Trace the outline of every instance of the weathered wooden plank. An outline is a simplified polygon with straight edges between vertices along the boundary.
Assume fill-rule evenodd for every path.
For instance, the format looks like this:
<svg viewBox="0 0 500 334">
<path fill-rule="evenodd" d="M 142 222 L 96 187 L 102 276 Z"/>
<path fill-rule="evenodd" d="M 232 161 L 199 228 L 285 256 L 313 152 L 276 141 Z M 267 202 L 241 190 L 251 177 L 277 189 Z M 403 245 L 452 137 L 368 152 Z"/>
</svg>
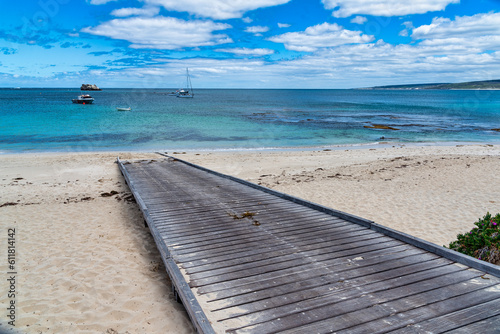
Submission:
<svg viewBox="0 0 500 334">
<path fill-rule="evenodd" d="M 254 221 L 247 219 L 236 220 L 228 215 L 215 215 L 211 218 L 215 220 L 209 222 L 204 218 L 198 218 L 198 220 L 189 220 L 185 223 L 179 222 L 182 226 L 177 228 L 173 228 L 162 222 L 155 224 L 159 230 L 164 231 L 167 235 L 169 239 L 173 241 L 185 238 L 191 240 L 199 235 L 199 238 L 203 238 L 203 233 L 213 233 L 220 232 L 231 233 L 233 230 L 241 228 L 256 230 L 253 226 Z M 301 237 L 296 233 L 300 233 L 304 230 L 316 231 L 333 229 L 359 231 L 367 229 L 344 222 L 337 222 L 321 216 L 312 216 L 304 218 L 299 221 L 294 221 L 289 218 L 283 219 L 274 219 L 270 217 L 259 218 L 260 226 L 268 231 L 277 233 L 291 231 L 295 231 L 294 236 Z M 173 220 L 168 223 L 174 224 Z"/>
<path fill-rule="evenodd" d="M 489 281 L 480 282 L 477 279 L 466 282 L 466 284 L 448 286 L 446 289 L 442 288 L 438 291 L 432 291 L 427 295 L 417 295 L 418 299 L 413 305 L 414 309 L 405 310 L 404 305 L 408 305 L 408 300 L 402 307 L 402 300 L 387 305 L 391 307 L 397 306 L 399 312 L 394 312 L 390 314 L 385 313 L 383 317 L 373 321 L 352 327 L 344 331 L 340 331 L 337 333 L 348 333 L 352 334 L 361 332 L 378 333 L 384 333 L 416 324 L 422 323 L 426 320 L 445 315 L 467 308 L 490 301 L 498 299 L 495 293 L 488 293 L 490 289 L 498 290 L 498 286 Z M 325 322 L 323 330 L 329 327 Z M 465 317 L 462 323 L 468 323 Z M 482 333 L 482 331 L 477 332 L 467 332 L 470 333 Z M 432 326 L 426 329 L 432 331 Z M 409 298 L 410 301 L 415 298 Z M 483 328 L 487 330 L 488 326 Z"/>
<path fill-rule="evenodd" d="M 256 197 L 243 198 L 236 200 L 229 198 L 222 203 L 220 201 L 212 198 L 194 198 L 185 196 L 172 201 L 168 201 L 164 199 L 160 200 L 150 201 L 147 203 L 150 208 L 152 213 L 159 216 L 163 213 L 173 215 L 181 215 L 185 213 L 189 213 L 192 210 L 200 209 L 207 210 L 218 208 L 230 207 L 242 212 L 251 210 L 252 209 L 267 211 L 271 208 L 277 211 L 286 212 L 308 212 L 302 207 L 298 207 L 279 199 L 255 198 Z M 172 208 L 171 204 L 176 204 L 176 206 Z M 176 194 L 172 194 L 172 196 L 176 196 Z"/>
<path fill-rule="evenodd" d="M 279 245 L 284 247 L 273 247 L 269 246 L 261 247 L 244 252 L 231 253 L 226 255 L 214 257 L 206 258 L 193 257 L 190 262 L 189 257 L 183 258 L 183 269 L 197 267 L 197 270 L 203 269 L 199 266 L 204 266 L 211 265 L 212 268 L 216 268 L 221 265 L 226 266 L 243 263 L 244 262 L 251 262 L 272 257 L 286 255 L 282 252 L 296 252 L 296 246 L 301 245 L 311 244 L 311 240 L 315 244 L 325 239 L 321 238 L 314 238 L 320 236 L 322 232 L 316 232 L 312 233 L 303 233 L 306 237 L 292 244 L 283 237 L 279 240 L 277 240 L 272 244 L 277 246 Z M 337 239 L 329 239 L 329 241 L 340 240 L 350 238 L 360 237 L 366 235 L 374 236 L 370 234 L 370 231 L 356 231 L 355 233 L 351 233 L 347 236 L 338 236 Z"/>
<path fill-rule="evenodd" d="M 349 238 L 340 238 L 329 241 L 323 242 L 316 241 L 314 242 L 295 243 L 293 248 L 276 252 L 267 253 L 259 259 L 250 256 L 247 260 L 240 260 L 220 262 L 218 266 L 212 263 L 205 265 L 193 267 L 184 267 L 187 273 L 193 276 L 197 273 L 206 272 L 212 273 L 217 270 L 221 270 L 221 272 L 228 272 L 223 268 L 231 268 L 231 271 L 237 270 L 239 267 L 258 266 L 270 263 L 283 262 L 291 258 L 296 258 L 297 255 L 301 257 L 307 257 L 315 259 L 315 255 L 322 255 L 326 252 L 334 247 L 338 247 L 343 248 L 347 245 L 352 245 L 353 243 L 378 240 L 376 242 L 381 242 L 384 237 L 371 234 L 362 234 L 364 235 L 352 236 Z M 298 254 L 297 247 L 300 247 L 301 252 Z M 389 239 L 384 239 L 388 241 Z"/>
<path fill-rule="evenodd" d="M 306 257 L 310 260 L 316 260 L 315 255 L 323 255 L 324 248 L 329 248 L 334 245 L 338 247 L 342 247 L 342 244 L 338 245 L 335 243 L 329 243 L 325 244 L 321 244 L 321 248 L 318 244 L 317 248 L 312 248 L 298 253 L 296 249 L 288 249 L 271 254 L 274 256 L 265 256 L 258 260 L 250 261 L 235 261 L 229 264 L 221 263 L 217 266 L 211 265 L 191 268 L 187 268 L 186 271 L 189 275 L 195 279 L 202 277 L 222 275 L 230 272 L 234 272 L 244 270 L 251 268 L 260 267 L 291 261 L 294 261 L 298 257 L 302 258 Z M 361 241 L 365 241 L 365 239 L 360 239 Z"/>
<path fill-rule="evenodd" d="M 244 236 L 240 235 L 236 241 L 231 241 L 235 238 L 228 238 L 227 242 L 225 235 L 203 242 L 192 244 L 190 243 L 179 247 L 183 252 L 187 252 L 190 254 L 197 252 L 208 252 L 213 248 L 227 247 L 228 245 L 237 244 L 239 240 L 241 246 L 241 240 L 249 239 L 249 241 L 262 240 L 268 240 L 272 243 L 279 242 L 285 242 L 294 247 L 300 247 L 301 251 L 306 251 L 318 248 L 324 248 L 330 245 L 338 245 L 347 244 L 353 242 L 378 238 L 385 238 L 381 235 L 372 233 L 362 233 L 363 231 L 359 233 L 340 232 L 332 234 L 331 238 L 310 237 L 303 240 L 292 240 L 275 233 L 271 233 L 264 229 L 258 232 L 251 231 Z"/>
<path fill-rule="evenodd" d="M 242 227 L 251 227 L 257 220 L 260 224 L 261 228 L 265 228 L 271 231 L 278 231 L 296 228 L 303 229 L 338 227 L 347 227 L 352 230 L 356 229 L 360 230 L 364 228 L 350 224 L 345 222 L 332 220 L 322 216 L 314 216 L 314 215 L 293 221 L 289 218 L 283 218 L 278 216 L 268 215 L 253 219 L 236 219 L 228 214 L 213 213 L 208 216 L 204 214 L 202 215 L 198 214 L 190 216 L 185 216 L 180 219 L 173 217 L 165 217 L 159 218 L 152 215 L 155 219 L 164 219 L 155 225 L 167 234 L 169 238 L 186 237 L 202 233 L 205 231 L 229 231 L 232 229 Z M 173 225 L 177 222 L 178 226 Z"/>
<path fill-rule="evenodd" d="M 288 283 L 284 282 L 271 288 L 253 291 L 251 296 L 241 293 L 231 297 L 224 294 L 215 293 L 207 296 L 211 301 L 221 301 L 217 304 L 219 309 L 214 310 L 214 312 L 237 306 L 242 306 L 246 309 L 250 299 L 255 306 L 252 310 L 258 310 L 257 302 L 268 303 L 267 299 L 276 297 L 285 298 L 288 302 L 299 301 L 303 300 L 303 295 L 313 299 L 315 294 L 331 293 L 333 291 L 339 292 L 343 289 L 358 289 L 365 285 L 405 276 L 410 272 L 415 273 L 441 267 L 447 265 L 447 260 L 438 258 L 422 262 L 426 259 L 430 259 L 425 255 L 411 257 L 415 260 L 420 262 L 412 264 L 402 260 L 396 261 L 394 267 L 389 263 L 377 263 L 370 266 L 358 267 L 339 272 L 332 272 L 319 276 L 312 276 L 308 278 L 303 277 L 299 280 Z"/>
<path fill-rule="evenodd" d="M 279 270 L 290 267 L 299 267 L 310 263 L 314 263 L 320 266 L 322 260 L 337 258 L 349 254 L 353 255 L 362 252 L 384 248 L 387 246 L 396 244 L 396 241 L 376 242 L 376 238 L 370 240 L 356 243 L 356 245 L 352 244 L 348 246 L 339 247 L 343 251 L 334 251 L 330 248 L 327 253 L 318 255 L 314 260 L 307 257 L 301 257 L 299 256 L 292 260 L 285 262 L 261 266 L 257 267 L 247 266 L 243 270 L 226 273 L 218 275 L 196 274 L 190 275 L 191 281 L 189 286 L 196 287 L 211 284 L 223 281 L 228 281 L 244 277 L 256 276 L 265 273 Z"/>
<path fill-rule="evenodd" d="M 413 309 L 417 305 L 422 293 L 431 292 L 435 299 L 441 294 L 436 293 L 436 287 L 449 287 L 442 290 L 445 295 L 455 290 L 449 288 L 453 285 L 463 295 L 464 287 L 460 283 L 476 278 L 478 274 L 470 271 L 464 270 L 452 265 L 456 271 L 447 271 L 445 267 L 440 267 L 408 276 L 405 280 L 397 279 L 389 280 L 389 286 L 384 282 L 365 286 L 359 290 L 348 290 L 340 294 L 334 293 L 320 296 L 314 299 L 306 299 L 298 303 L 285 305 L 278 307 L 267 304 L 265 309 L 242 316 L 234 313 L 239 323 L 257 323 L 243 328 L 235 328 L 233 332 L 242 333 L 276 332 L 295 333 L 312 333 L 334 331 L 338 331 L 375 319 L 382 319 L 380 326 L 393 314 L 401 311 L 406 307 Z M 376 333 L 378 326 L 365 330 L 358 328 L 352 333 Z M 485 301 L 493 299 L 480 292 L 475 295 L 471 293 L 469 297 L 481 298 Z M 419 314 L 421 318 L 427 319 L 428 315 Z M 389 325 L 384 328 L 382 332 L 391 329 Z M 430 295 L 425 295 L 424 299 L 429 299 Z M 232 319 L 228 318 L 222 321 L 228 321 Z M 471 283 L 470 289 L 475 288 Z M 410 279 L 409 284 L 406 279 Z"/>
<path fill-rule="evenodd" d="M 473 333 L 490 334 L 496 334 L 500 333 L 500 315 L 496 315 L 486 319 L 482 320 L 469 325 L 464 326 L 450 331 L 445 333 L 454 334 L 469 334 Z"/>
<path fill-rule="evenodd" d="M 493 333 L 496 329 L 496 333 L 500 333 L 500 299 L 494 299 L 494 300 L 478 304 L 447 314 L 414 324 L 408 325 L 402 328 L 391 332 L 401 334 L 428 333 L 432 331 L 432 333 L 457 332 L 462 332 L 466 329 L 467 333 L 485 333 L 484 329 L 489 330 Z M 479 332 L 473 329 L 480 324 Z"/>
<path fill-rule="evenodd" d="M 256 231 L 255 223 L 236 223 L 237 225 L 234 229 L 226 223 L 226 228 L 218 228 L 213 231 L 200 230 L 200 233 L 190 234 L 188 238 L 177 234 L 172 237 L 169 233 L 168 239 L 172 246 L 183 246 L 187 248 L 193 243 L 199 247 L 211 244 L 221 238 L 223 238 L 228 242 L 244 237 L 249 234 L 252 234 L 253 238 L 264 240 L 271 238 L 283 240 L 287 242 L 307 242 L 308 240 L 327 241 L 338 239 L 344 236 L 347 237 L 365 234 L 371 234 L 376 235 L 372 231 L 365 229 L 354 229 L 350 226 L 326 225 L 322 227 L 313 227 L 309 228 L 301 226 L 293 226 L 289 225 L 273 229 L 260 225 L 259 229 L 263 230 L 262 232 Z M 162 231 L 161 226 L 157 225 L 159 230 Z"/>
<path fill-rule="evenodd" d="M 177 210 L 169 212 L 158 213 L 152 212 L 152 216 L 159 219 L 167 218 L 168 219 L 175 219 L 175 224 L 170 221 L 173 231 L 186 229 L 189 225 L 180 224 L 183 222 L 195 224 L 199 223 L 200 219 L 203 222 L 209 221 L 209 219 L 213 217 L 207 214 L 201 215 L 205 212 L 211 212 L 214 216 L 214 218 L 221 217 L 227 217 L 236 220 L 242 220 L 234 218 L 234 216 L 240 217 L 247 211 L 256 212 L 255 220 L 264 217 L 278 221 L 286 221 L 293 217 L 296 223 L 300 222 L 300 218 L 307 218 L 314 217 L 327 220 L 333 224 L 343 222 L 343 221 L 319 212 L 312 212 L 303 209 L 291 210 L 286 210 L 287 215 L 282 214 L 282 210 L 278 208 L 277 209 L 267 208 L 268 209 L 253 208 L 242 210 L 235 210 L 229 206 L 224 207 L 192 209 L 188 207 L 185 210 L 189 212 L 184 212 L 184 210 Z"/>
<path fill-rule="evenodd" d="M 388 261 L 392 261 L 400 258 L 425 253 L 421 250 L 411 248 L 405 245 L 391 247 L 395 250 L 391 253 L 387 247 L 379 250 L 359 254 L 357 257 L 362 257 L 363 261 L 354 260 L 352 256 L 346 256 L 323 262 L 324 266 L 320 267 L 314 267 L 305 266 L 301 268 L 291 268 L 276 272 L 259 276 L 255 281 L 248 278 L 244 278 L 220 284 L 214 284 L 202 287 L 196 291 L 200 294 L 207 294 L 208 300 L 216 300 L 230 297 L 242 294 L 252 293 L 277 286 L 284 285 L 289 283 L 302 282 L 312 278 L 334 275 L 350 269 L 356 269 L 363 266 L 367 266 Z M 350 277 L 349 281 L 345 280 L 346 284 L 351 281 L 356 281 L 355 277 Z M 331 267 L 335 268 L 333 272 Z"/>
<path fill-rule="evenodd" d="M 330 241 L 343 238 L 338 234 L 332 233 L 331 239 L 318 238 L 314 239 L 313 237 L 302 240 L 297 240 L 288 234 L 280 235 L 282 234 L 268 232 L 265 228 L 261 232 L 257 233 L 250 231 L 241 235 L 238 239 L 227 237 L 227 242 L 223 236 L 219 237 L 215 236 L 213 240 L 205 241 L 201 241 L 193 244 L 189 243 L 185 244 L 177 242 L 172 245 L 177 250 L 177 254 L 187 256 L 183 258 L 184 262 L 191 258 L 199 257 L 206 253 L 213 257 L 217 253 L 236 250 L 240 252 L 246 249 L 252 251 L 256 245 L 270 245 L 286 243 L 294 247 L 303 244 L 310 244 L 315 242 L 310 240 L 315 240 L 319 243 L 325 240 Z M 345 231 L 345 235 L 356 237 L 361 235 L 370 236 L 366 238 L 372 238 L 381 237 L 381 235 L 375 234 L 356 234 L 355 232 Z M 217 249 L 217 251 L 212 252 L 212 249 Z M 334 238 L 336 234 L 338 237 Z"/>
</svg>

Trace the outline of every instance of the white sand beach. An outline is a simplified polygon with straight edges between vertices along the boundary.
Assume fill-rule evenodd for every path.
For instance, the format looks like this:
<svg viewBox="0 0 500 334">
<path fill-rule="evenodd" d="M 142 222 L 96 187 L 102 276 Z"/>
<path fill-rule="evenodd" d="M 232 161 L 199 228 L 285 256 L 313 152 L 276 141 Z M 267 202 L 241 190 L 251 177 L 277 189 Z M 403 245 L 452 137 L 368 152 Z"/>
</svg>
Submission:
<svg viewBox="0 0 500 334">
<path fill-rule="evenodd" d="M 130 192 L 115 163 L 117 155 L 123 159 L 158 158 L 154 153 L 114 153 L 0 154 L 0 219 L 2 248 L 0 252 L 2 275 L 7 276 L 7 236 L 9 228 L 15 228 L 16 313 L 15 328 L 22 333 L 194 333 L 193 328 L 181 304 L 174 301 L 168 278 L 155 245 L 136 203 L 130 200 Z M 487 212 L 500 213 L 500 146 L 482 145 L 461 146 L 387 147 L 327 150 L 238 152 L 187 152 L 176 157 L 339 210 L 353 214 L 440 245 L 448 244 L 457 234 L 471 229 L 475 221 Z M 10 283 L 2 276 L 0 300 L 3 309 L 10 301 L 6 293 Z M 6 312 L 0 312 L 1 329 L 10 329 Z"/>
</svg>

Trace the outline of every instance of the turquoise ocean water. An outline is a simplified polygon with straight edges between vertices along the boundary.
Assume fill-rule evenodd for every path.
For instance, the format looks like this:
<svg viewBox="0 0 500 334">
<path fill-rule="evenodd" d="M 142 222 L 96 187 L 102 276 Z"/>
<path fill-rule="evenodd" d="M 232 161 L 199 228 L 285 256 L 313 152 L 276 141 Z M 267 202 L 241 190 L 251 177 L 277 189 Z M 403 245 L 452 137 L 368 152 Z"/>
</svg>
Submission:
<svg viewBox="0 0 500 334">
<path fill-rule="evenodd" d="M 385 90 L 196 90 L 194 99 L 181 99 L 166 95 L 171 90 L 159 89 L 107 89 L 90 94 L 96 99 L 93 105 L 75 105 L 70 101 L 82 93 L 79 89 L 0 89 L 0 152 L 96 151 L 119 150 L 145 151 L 254 149 L 296 147 L 323 147 L 384 142 L 410 143 L 473 142 L 500 144 L 500 133 L 491 129 L 500 129 L 500 91 Z M 374 124 L 388 125 L 399 130 L 385 130 L 365 128 Z M 129 107 L 132 111 L 117 111 L 116 107 Z"/>
</svg>

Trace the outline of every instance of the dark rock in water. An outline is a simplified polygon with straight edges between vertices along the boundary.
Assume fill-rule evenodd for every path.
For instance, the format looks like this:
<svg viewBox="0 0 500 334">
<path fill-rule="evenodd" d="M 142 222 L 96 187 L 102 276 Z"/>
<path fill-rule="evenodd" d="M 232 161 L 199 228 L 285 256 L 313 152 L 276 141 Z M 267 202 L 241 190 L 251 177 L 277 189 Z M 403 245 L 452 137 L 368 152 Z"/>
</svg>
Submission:
<svg viewBox="0 0 500 334">
<path fill-rule="evenodd" d="M 81 89 L 81 90 L 90 91 L 100 91 L 103 89 L 101 89 L 94 84 L 82 84 Z"/>
<path fill-rule="evenodd" d="M 500 128 L 495 128 L 490 130 L 495 131 L 500 132 Z"/>
<path fill-rule="evenodd" d="M 399 129 L 391 127 L 391 126 L 382 125 L 378 124 L 374 124 L 370 126 L 364 126 L 364 128 L 380 129 L 393 130 L 399 130 Z"/>
</svg>

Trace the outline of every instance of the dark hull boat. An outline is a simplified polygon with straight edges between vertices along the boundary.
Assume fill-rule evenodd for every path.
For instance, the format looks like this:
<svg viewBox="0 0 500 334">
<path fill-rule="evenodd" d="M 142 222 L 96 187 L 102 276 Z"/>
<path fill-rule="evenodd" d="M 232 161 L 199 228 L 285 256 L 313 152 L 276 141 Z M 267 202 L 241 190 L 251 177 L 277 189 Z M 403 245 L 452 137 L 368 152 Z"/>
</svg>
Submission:
<svg viewBox="0 0 500 334">
<path fill-rule="evenodd" d="M 72 102 L 78 104 L 91 104 L 94 102 L 94 98 L 87 94 L 88 95 L 81 95 L 76 99 L 72 99 Z"/>
</svg>

